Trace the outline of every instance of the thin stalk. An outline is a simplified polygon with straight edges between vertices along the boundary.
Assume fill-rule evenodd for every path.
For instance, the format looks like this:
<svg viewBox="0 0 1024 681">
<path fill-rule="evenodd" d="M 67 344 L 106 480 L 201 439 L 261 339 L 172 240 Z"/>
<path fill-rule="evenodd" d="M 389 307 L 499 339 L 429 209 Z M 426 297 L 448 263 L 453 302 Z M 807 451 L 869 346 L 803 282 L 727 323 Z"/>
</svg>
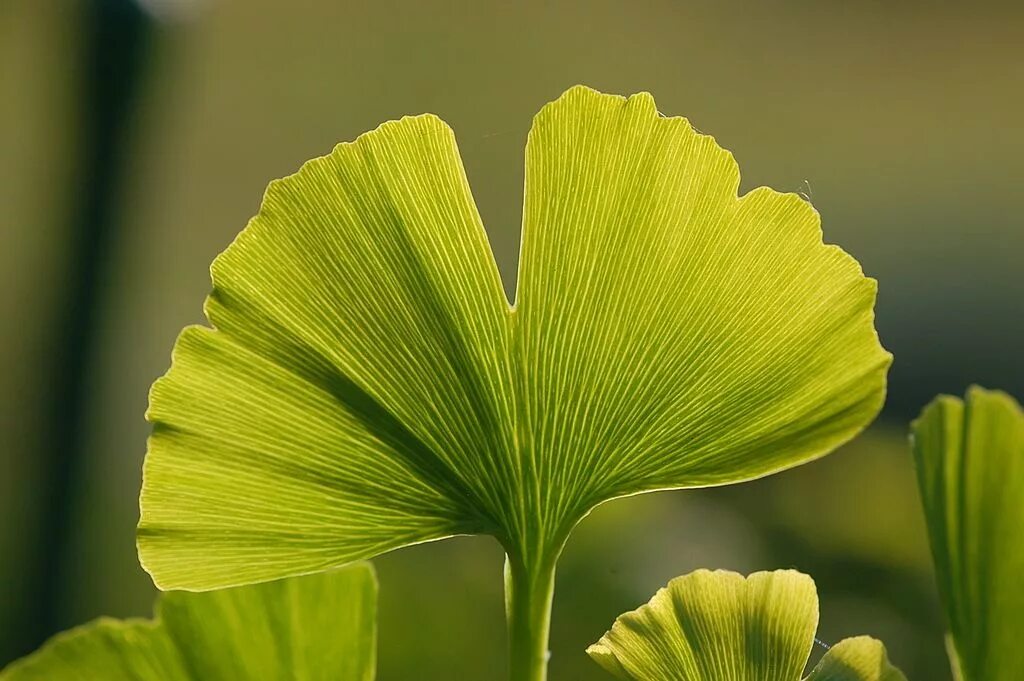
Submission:
<svg viewBox="0 0 1024 681">
<path fill-rule="evenodd" d="M 506 612 L 509 642 L 510 676 L 511 681 L 546 681 L 549 654 L 548 645 L 557 553 L 555 557 L 528 564 L 514 556 L 507 555 L 505 565 Z"/>
</svg>

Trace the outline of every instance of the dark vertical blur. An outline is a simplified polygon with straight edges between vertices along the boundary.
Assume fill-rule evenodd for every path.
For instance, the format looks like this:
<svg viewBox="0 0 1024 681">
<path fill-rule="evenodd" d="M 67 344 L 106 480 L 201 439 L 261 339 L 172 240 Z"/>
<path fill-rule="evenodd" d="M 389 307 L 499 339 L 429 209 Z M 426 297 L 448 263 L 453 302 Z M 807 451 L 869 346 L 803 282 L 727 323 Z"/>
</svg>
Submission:
<svg viewBox="0 0 1024 681">
<path fill-rule="evenodd" d="M 151 36 L 150 19 L 133 0 L 95 0 L 82 6 L 78 119 L 81 125 L 79 163 L 73 175 L 74 186 L 68 206 L 66 237 L 70 254 L 49 340 L 50 376 L 40 377 L 48 386 L 40 441 L 38 465 L 42 471 L 35 500 L 40 514 L 37 530 L 45 540 L 34 542 L 26 558 L 27 587 L 18 593 L 14 605 L 24 626 L 14 629 L 4 645 L 3 657 L 23 654 L 37 647 L 61 625 L 65 605 L 61 599 L 66 550 L 76 526 L 74 519 L 77 482 L 85 469 L 83 426 L 86 413 L 88 364 L 94 349 L 103 278 L 107 274 L 112 247 L 118 236 L 115 204 L 123 177 L 125 147 L 129 139 L 126 125 L 137 99 Z"/>
</svg>

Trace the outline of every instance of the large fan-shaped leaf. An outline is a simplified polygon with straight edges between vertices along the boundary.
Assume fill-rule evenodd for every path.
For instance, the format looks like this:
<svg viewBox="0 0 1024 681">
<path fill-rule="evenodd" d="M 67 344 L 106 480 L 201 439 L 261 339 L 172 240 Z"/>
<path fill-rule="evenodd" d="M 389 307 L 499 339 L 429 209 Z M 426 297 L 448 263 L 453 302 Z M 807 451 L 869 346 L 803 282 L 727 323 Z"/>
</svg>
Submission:
<svg viewBox="0 0 1024 681">
<path fill-rule="evenodd" d="M 1024 588 L 1020 579 L 1024 573 L 1024 412 L 1011 396 L 974 387 L 968 391 L 965 400 L 942 395 L 930 404 L 912 426 L 913 446 L 936 572 L 952 641 L 952 661 L 963 681 L 983 681 L 1020 678 L 1024 670 L 1024 648 L 1019 640 L 1024 629 Z"/>
<path fill-rule="evenodd" d="M 641 608 L 621 616 L 606 635 L 586 652 L 604 668 L 624 681 L 799 681 L 811 650 L 818 619 L 818 601 L 812 578 L 794 571 L 759 572 L 746 578 L 733 572 L 700 570 L 672 581 Z M 906 681 L 902 674 L 889 664 L 883 646 L 872 638 L 860 637 L 845 640 L 833 647 L 809 676 L 807 681 Z"/>
<path fill-rule="evenodd" d="M 139 542 L 141 560 L 161 587 L 207 589 L 320 570 L 405 545 L 462 533 L 492 533 L 524 565 L 552 559 L 573 525 L 595 505 L 613 497 L 657 489 L 719 484 L 753 478 L 824 454 L 862 429 L 880 408 L 889 356 L 879 345 L 872 322 L 875 287 L 848 255 L 822 243 L 817 213 L 799 197 L 761 189 L 737 198 L 738 172 L 732 157 L 682 119 L 660 117 L 647 94 L 625 99 L 576 87 L 538 114 L 528 141 L 521 269 L 517 304 L 508 305 L 449 128 L 430 115 L 388 123 L 271 185 L 258 215 L 213 266 L 214 289 L 205 307 L 214 329 L 188 328 L 177 342 L 172 370 L 153 387 L 149 417 L 155 423 L 145 467 Z"/>
<path fill-rule="evenodd" d="M 103 619 L 56 636 L 35 653 L 0 672 L 0 681 L 267 681 L 294 679 L 298 681 L 372 681 L 375 674 L 376 618 L 376 583 L 371 566 L 360 563 L 334 572 L 202 594 L 171 593 L 161 596 L 155 621 Z"/>
</svg>

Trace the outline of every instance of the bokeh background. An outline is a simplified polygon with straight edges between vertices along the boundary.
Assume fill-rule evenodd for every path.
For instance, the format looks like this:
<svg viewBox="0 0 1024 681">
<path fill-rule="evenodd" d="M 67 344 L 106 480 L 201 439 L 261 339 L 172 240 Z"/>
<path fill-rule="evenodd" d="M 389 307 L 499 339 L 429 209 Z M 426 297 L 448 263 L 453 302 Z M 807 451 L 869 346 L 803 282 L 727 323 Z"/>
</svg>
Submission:
<svg viewBox="0 0 1024 681">
<path fill-rule="evenodd" d="M 569 544 L 557 582 L 551 670 L 553 680 L 603 678 L 582 652 L 621 612 L 636 607 L 672 577 L 702 566 L 747 571 L 793 566 L 815 576 L 821 597 L 821 639 L 868 633 L 881 637 L 911 679 L 948 679 L 939 613 L 906 437 L 907 423 L 936 391 L 960 393 L 972 381 L 1024 395 L 1024 293 L 1021 183 L 1024 178 L 1024 9 L 1015 4 L 797 0 L 578 2 L 111 1 L 0 2 L 0 666 L 56 631 L 101 615 L 147 615 L 156 592 L 136 562 L 133 535 L 147 426 L 143 418 L 148 385 L 168 367 L 170 347 L 181 326 L 200 321 L 210 262 L 254 214 L 266 183 L 381 122 L 408 113 L 435 112 L 452 124 L 506 284 L 515 287 L 524 145 L 533 112 L 576 82 L 623 94 L 649 89 L 664 113 L 684 115 L 735 153 L 744 172 L 743 189 L 765 184 L 806 194 L 823 214 L 826 240 L 844 246 L 881 282 L 876 320 L 884 343 L 896 356 L 886 412 L 866 435 L 827 459 L 758 482 L 721 489 L 651 495 L 605 505 L 586 520 Z M 377 560 L 382 586 L 379 679 L 501 679 L 505 668 L 500 549 L 490 540 L 476 537 L 404 550 Z"/>
</svg>

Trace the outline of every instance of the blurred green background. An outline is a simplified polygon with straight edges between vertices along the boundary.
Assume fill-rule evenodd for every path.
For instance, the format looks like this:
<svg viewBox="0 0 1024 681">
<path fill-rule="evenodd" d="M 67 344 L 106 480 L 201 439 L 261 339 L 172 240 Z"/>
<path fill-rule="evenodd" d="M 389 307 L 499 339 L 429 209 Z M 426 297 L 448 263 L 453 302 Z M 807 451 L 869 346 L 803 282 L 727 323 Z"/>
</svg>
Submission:
<svg viewBox="0 0 1024 681">
<path fill-rule="evenodd" d="M 514 287 L 521 207 L 524 143 L 533 113 L 575 82 L 622 94 L 650 90 L 664 113 L 684 115 L 734 152 L 744 173 L 743 190 L 763 184 L 807 194 L 822 214 L 826 240 L 844 246 L 880 284 L 877 320 L 883 343 L 896 355 L 887 410 L 869 433 L 832 457 L 758 482 L 724 489 L 656 494 L 607 504 L 586 520 L 569 544 L 557 582 L 550 675 L 556 680 L 603 678 L 582 652 L 622 611 L 638 606 L 670 578 L 699 567 L 753 570 L 793 566 L 815 576 L 821 598 L 821 639 L 864 633 L 880 636 L 911 679 L 948 679 L 941 623 L 906 438 L 906 424 L 935 392 L 961 392 L 971 381 L 1023 395 L 1024 226 L 1018 205 L 1024 173 L 1024 7 L 1014 4 L 772 1 L 760 2 L 272 2 L 9 0 L 0 4 L 0 666 L 54 631 L 98 616 L 148 615 L 155 591 L 136 561 L 133 534 L 147 426 L 143 418 L 148 385 L 167 368 L 173 339 L 183 325 L 200 321 L 210 263 L 255 212 L 266 183 L 383 121 L 409 113 L 435 112 L 452 124 L 506 284 Z M 500 550 L 493 541 L 475 537 L 405 550 L 377 560 L 382 586 L 379 679 L 502 679 L 505 666 Z"/>
</svg>

